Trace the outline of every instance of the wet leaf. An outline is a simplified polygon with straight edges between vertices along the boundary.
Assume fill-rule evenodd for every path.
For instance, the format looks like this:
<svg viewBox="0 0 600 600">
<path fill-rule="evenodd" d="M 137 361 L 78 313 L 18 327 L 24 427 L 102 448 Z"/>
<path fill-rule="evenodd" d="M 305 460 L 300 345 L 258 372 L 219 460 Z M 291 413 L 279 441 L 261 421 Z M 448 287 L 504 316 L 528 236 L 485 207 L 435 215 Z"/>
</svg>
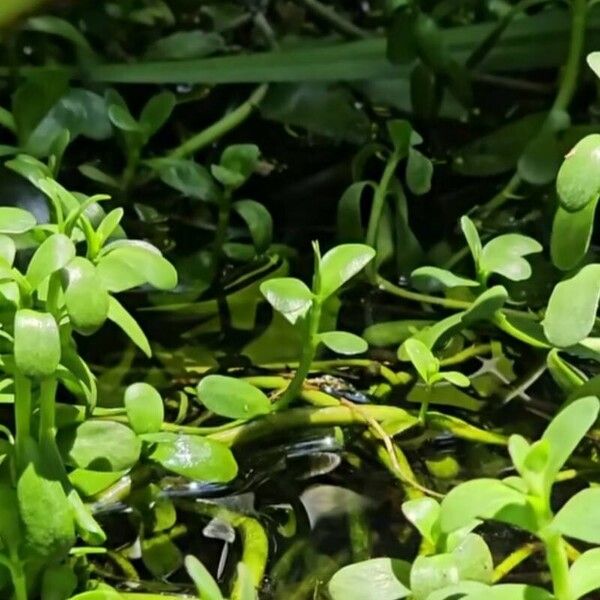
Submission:
<svg viewBox="0 0 600 600">
<path fill-rule="evenodd" d="M 366 352 L 368 348 L 368 344 L 361 337 L 351 333 L 340 331 L 330 331 L 319 334 L 319 340 L 331 350 L 339 354 L 348 355 L 360 354 Z"/>
<path fill-rule="evenodd" d="M 321 282 L 321 286 L 319 294 L 322 299 L 325 299 L 334 293 L 346 282 L 362 270 L 375 256 L 375 251 L 371 248 L 363 244 L 343 244 L 333 248 L 324 255 L 320 263 L 319 271 Z"/>
<path fill-rule="evenodd" d="M 546 337 L 553 345 L 560 347 L 569 347 L 586 338 L 592 330 L 600 297 L 600 265 L 592 264 L 584 267 L 574 276 L 557 284 L 551 294 L 545 316 L 542 323 Z"/>
<path fill-rule="evenodd" d="M 408 586 L 410 564 L 404 561 L 387 558 L 377 558 L 349 565 L 337 571 L 330 581 L 327 589 L 333 600 L 399 600 L 410 595 L 411 591 Z"/>
<path fill-rule="evenodd" d="M 269 413 L 271 409 L 271 403 L 268 397 L 260 390 L 251 384 L 237 378 L 218 375 L 209 375 L 201 380 L 197 387 L 197 396 L 201 403 L 217 415 L 235 419 L 248 419 L 260 415 Z"/>
<path fill-rule="evenodd" d="M 561 206 L 569 212 L 574 212 L 582 209 L 591 202 L 597 200 L 600 193 L 600 134 L 592 134 L 582 139 L 567 155 L 558 173 L 556 186 Z"/>
<path fill-rule="evenodd" d="M 260 290 L 270 304 L 276 310 L 284 316 L 290 323 L 295 324 L 297 320 L 304 317 L 311 308 L 313 301 L 313 295 L 309 288 L 299 279 L 284 277 L 286 278 L 275 278 L 267 280 L 261 283 Z"/>
<path fill-rule="evenodd" d="M 124 402 L 130 424 L 135 433 L 139 434 L 152 433 L 160 431 L 164 418 L 164 407 L 162 397 L 154 387 L 147 383 L 139 382 L 128 386 L 125 391 Z"/>
<path fill-rule="evenodd" d="M 230 450 L 224 444 L 199 436 L 168 434 L 162 433 L 160 439 L 150 456 L 151 459 L 160 464 L 166 469 L 195 481 L 220 482 L 230 482 L 237 474 L 237 464 Z"/>
<path fill-rule="evenodd" d="M 75 426 L 60 430 L 57 436 L 57 441 L 65 462 L 75 467 L 97 471 L 122 471 L 130 468 L 137 463 L 140 455 L 141 444 L 135 433 L 128 427 L 118 422 L 106 420 L 89 420 Z"/>
<path fill-rule="evenodd" d="M 28 377 L 41 378 L 54 374 L 59 364 L 61 356 L 61 349 L 58 325 L 52 315 L 28 309 L 20 309 L 15 313 L 14 332 L 14 353 L 15 363 L 21 373 Z"/>
</svg>

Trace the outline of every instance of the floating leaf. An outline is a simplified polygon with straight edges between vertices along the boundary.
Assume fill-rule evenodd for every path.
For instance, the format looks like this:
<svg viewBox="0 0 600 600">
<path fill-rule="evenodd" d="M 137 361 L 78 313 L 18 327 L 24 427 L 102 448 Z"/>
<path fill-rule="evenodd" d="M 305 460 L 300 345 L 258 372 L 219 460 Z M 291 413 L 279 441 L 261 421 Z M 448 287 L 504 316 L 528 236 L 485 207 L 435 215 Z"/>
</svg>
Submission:
<svg viewBox="0 0 600 600">
<path fill-rule="evenodd" d="M 313 301 L 313 295 L 309 288 L 299 279 L 285 277 L 269 279 L 261 283 L 260 288 L 261 292 L 272 306 L 276 310 L 284 316 L 290 323 L 295 324 L 297 320 L 304 317 L 311 308 Z"/>
<path fill-rule="evenodd" d="M 130 424 L 133 430 L 138 434 L 152 433 L 160 431 L 164 418 L 164 407 L 162 399 L 157 390 L 152 386 L 143 382 L 139 382 L 128 386 L 125 391 L 124 402 Z"/>
<path fill-rule="evenodd" d="M 319 340 L 334 352 L 345 355 L 349 355 L 360 354 L 366 352 L 368 348 L 368 344 L 360 337 L 351 333 L 340 331 L 330 331 L 319 334 Z"/>
<path fill-rule="evenodd" d="M 39 378 L 46 377 L 54 374 L 59 364 L 61 356 L 61 351 L 59 331 L 57 323 L 52 315 L 28 309 L 20 309 L 15 313 L 14 330 L 14 353 L 15 363 L 21 373 L 25 376 Z"/>
<path fill-rule="evenodd" d="M 375 251 L 371 248 L 363 244 L 343 244 L 333 248 L 324 255 L 320 263 L 319 271 L 321 282 L 320 297 L 325 299 L 338 290 L 341 286 L 364 268 L 375 257 Z"/>
<path fill-rule="evenodd" d="M 199 400 L 210 410 L 219 415 L 235 419 L 248 419 L 260 415 L 269 413 L 271 409 L 271 403 L 268 397 L 259 389 L 247 382 L 236 378 L 218 375 L 209 375 L 201 380 L 197 387 L 197 395 Z"/>
<path fill-rule="evenodd" d="M 543 323 L 544 332 L 548 340 L 557 347 L 569 347 L 586 338 L 592 330 L 600 297 L 600 264 L 591 264 L 582 268 L 576 275 L 557 284 L 551 294 Z"/>
<path fill-rule="evenodd" d="M 237 465 L 231 451 L 224 445 L 216 441 L 195 435 L 171 434 L 161 433 L 157 444 L 149 457 L 166 469 L 195 481 L 220 482 L 229 482 L 237 475 Z M 152 440 L 147 435 L 145 439 Z"/>
</svg>

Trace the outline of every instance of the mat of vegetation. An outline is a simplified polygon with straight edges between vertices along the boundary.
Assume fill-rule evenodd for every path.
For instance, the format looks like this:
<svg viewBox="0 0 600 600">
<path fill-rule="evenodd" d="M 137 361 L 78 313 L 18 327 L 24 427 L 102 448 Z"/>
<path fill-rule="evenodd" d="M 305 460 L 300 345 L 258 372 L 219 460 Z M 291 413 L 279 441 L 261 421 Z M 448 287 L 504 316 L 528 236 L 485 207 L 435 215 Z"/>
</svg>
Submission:
<svg viewBox="0 0 600 600">
<path fill-rule="evenodd" d="M 8 600 L 563 600 L 600 597 L 600 249 L 594 229 L 600 186 L 600 11 L 595 0 L 4 0 L 0 1 L 0 596 Z"/>
</svg>

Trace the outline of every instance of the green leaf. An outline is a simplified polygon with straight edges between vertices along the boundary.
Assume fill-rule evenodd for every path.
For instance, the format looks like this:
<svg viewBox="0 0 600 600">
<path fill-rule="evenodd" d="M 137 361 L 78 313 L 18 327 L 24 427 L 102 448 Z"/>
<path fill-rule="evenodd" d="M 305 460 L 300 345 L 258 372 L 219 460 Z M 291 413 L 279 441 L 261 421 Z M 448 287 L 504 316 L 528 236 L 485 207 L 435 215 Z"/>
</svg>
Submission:
<svg viewBox="0 0 600 600">
<path fill-rule="evenodd" d="M 141 125 L 133 118 L 127 107 L 114 104 L 108 108 L 108 114 L 111 122 L 116 128 L 126 132 L 141 132 Z"/>
<path fill-rule="evenodd" d="M 508 293 L 504 287 L 499 285 L 491 288 L 482 293 L 473 303 L 471 307 L 464 312 L 461 318 L 464 324 L 470 325 L 479 321 L 492 319 L 495 315 L 504 305 L 508 298 Z"/>
<path fill-rule="evenodd" d="M 600 134 L 593 134 L 587 136 L 577 143 L 573 149 L 568 153 L 558 173 L 556 185 L 560 203 L 563 208 L 571 213 L 582 209 L 591 202 L 597 200 L 600 193 Z"/>
<path fill-rule="evenodd" d="M 311 308 L 313 301 L 313 295 L 309 288 L 299 279 L 285 277 L 269 279 L 261 283 L 260 288 L 261 292 L 274 309 L 283 315 L 290 323 L 295 324 L 297 320 L 304 317 Z"/>
<path fill-rule="evenodd" d="M 77 587 L 78 580 L 71 566 L 67 565 L 50 565 L 44 572 L 42 582 L 41 596 L 46 600 L 68 600 Z"/>
<path fill-rule="evenodd" d="M 319 334 L 319 341 L 321 342 L 331 350 L 339 354 L 348 355 L 360 354 L 366 352 L 368 349 L 368 344 L 360 337 L 352 333 L 341 331 L 330 331 Z"/>
<path fill-rule="evenodd" d="M 185 559 L 185 567 L 196 588 L 199 598 L 206 600 L 224 600 L 217 583 L 209 572 L 200 561 L 193 556 L 188 555 Z"/>
<path fill-rule="evenodd" d="M 410 575 L 410 583 L 411 595 L 416 600 L 425 600 L 432 593 L 449 585 L 455 585 L 459 583 L 460 577 L 457 563 L 452 554 L 445 553 L 432 556 L 418 556 L 413 563 Z"/>
<path fill-rule="evenodd" d="M 555 530 L 568 537 L 572 537 L 593 544 L 600 544 L 600 488 L 588 488 L 578 493 L 569 500 L 559 511 L 551 523 L 551 527 Z"/>
<path fill-rule="evenodd" d="M 448 270 L 431 266 L 426 266 L 415 269 L 411 274 L 411 284 L 418 290 L 431 293 L 449 288 L 462 287 L 479 287 L 479 282 L 456 275 Z"/>
<path fill-rule="evenodd" d="M 562 410 L 555 416 L 542 435 L 542 439 L 549 441 L 550 453 L 548 468 L 551 480 L 558 474 L 587 432 L 596 421 L 600 408 L 600 403 L 596 397 L 588 396 L 574 401 Z"/>
<path fill-rule="evenodd" d="M 138 434 L 152 433 L 160 431 L 164 418 L 164 406 L 161 396 L 155 388 L 147 383 L 139 382 L 128 386 L 125 391 L 124 402 L 129 422 L 133 430 Z"/>
<path fill-rule="evenodd" d="M 476 534 L 468 533 L 455 545 L 449 549 L 457 564 L 461 580 L 469 580 L 491 584 L 493 575 L 493 558 L 489 547 L 482 537 Z"/>
<path fill-rule="evenodd" d="M 35 289 L 48 277 L 53 273 L 63 268 L 72 260 L 76 253 L 75 247 L 72 241 L 64 234 L 57 233 L 50 236 L 37 249 L 30 262 L 27 269 L 26 276 L 32 288 Z"/>
<path fill-rule="evenodd" d="M 170 159 L 150 160 L 149 165 L 157 171 L 160 178 L 165 184 L 173 188 L 188 197 L 210 202 L 217 202 L 220 192 L 211 175 L 205 167 L 191 160 L 168 158 Z"/>
<path fill-rule="evenodd" d="M 576 600 L 587 594 L 600 588 L 600 548 L 595 548 L 580 555 L 571 566 L 569 573 L 571 592 Z"/>
<path fill-rule="evenodd" d="M 531 276 L 531 267 L 527 261 L 521 257 L 534 253 L 541 252 L 543 248 L 537 241 L 532 238 L 518 234 L 506 234 L 494 238 L 483 247 L 478 264 L 478 269 L 486 275 L 496 273 L 514 281 L 521 281 L 527 279 Z"/>
<path fill-rule="evenodd" d="M 342 241 L 359 243 L 365 238 L 365 229 L 363 225 L 362 208 L 362 201 L 365 196 L 365 190 L 368 189 L 370 193 L 373 193 L 376 187 L 373 181 L 359 181 L 350 185 L 344 192 L 338 203 L 337 210 L 337 222 L 336 226 L 337 238 Z"/>
<path fill-rule="evenodd" d="M 387 31 L 387 41 L 386 54 L 389 61 L 395 64 L 407 64 L 413 62 L 417 55 L 417 43 L 415 37 L 416 11 L 403 9 L 404 2 L 401 1 L 399 10 L 394 10 L 391 16 Z"/>
<path fill-rule="evenodd" d="M 440 365 L 438 360 L 424 343 L 415 338 L 409 338 L 404 344 L 404 348 L 411 362 L 424 382 L 428 384 L 439 371 Z"/>
<path fill-rule="evenodd" d="M 216 441 L 195 435 L 172 434 L 162 433 L 160 434 L 153 434 L 158 436 L 156 445 L 150 456 L 151 459 L 160 464 L 166 469 L 195 481 L 218 482 L 226 483 L 234 479 L 237 474 L 238 468 L 231 451 L 224 445 Z M 143 438 L 152 442 L 152 435 Z"/>
<path fill-rule="evenodd" d="M 521 584 L 499 584 L 467 595 L 464 600 L 555 600 L 555 598 L 551 593 L 544 589 L 539 587 Z"/>
<path fill-rule="evenodd" d="M 482 244 L 476 227 L 472 220 L 466 216 L 461 217 L 460 225 L 474 260 L 477 265 L 479 262 L 482 251 Z"/>
<path fill-rule="evenodd" d="M 97 331 L 107 319 L 109 308 L 109 295 L 102 283 L 95 266 L 88 260 L 82 257 L 75 257 L 63 270 L 62 274 L 65 304 L 70 321 L 75 330 L 85 335 L 90 335 Z"/>
<path fill-rule="evenodd" d="M 14 353 L 15 363 L 20 372 L 26 376 L 38 378 L 46 377 L 54 374 L 59 364 L 61 356 L 61 351 L 59 331 L 57 323 L 52 315 L 28 309 L 20 309 L 15 313 L 14 330 Z"/>
<path fill-rule="evenodd" d="M 109 212 L 101 221 L 96 230 L 96 235 L 99 247 L 102 248 L 109 238 L 115 234 L 124 215 L 124 211 L 123 208 L 116 208 Z"/>
<path fill-rule="evenodd" d="M 410 564 L 405 561 L 387 558 L 376 558 L 346 566 L 335 573 L 328 585 L 328 590 L 332 600 L 399 600 L 410 595 L 411 591 L 408 586 Z"/>
<path fill-rule="evenodd" d="M 587 253 L 591 239 L 598 200 L 593 200 L 582 209 L 576 212 L 568 212 L 559 205 L 553 220 L 550 251 L 553 264 L 558 268 L 564 271 L 568 271 L 576 267 Z"/>
<path fill-rule="evenodd" d="M 31 213 L 25 210 L 19 208 L 0 206 L 0 233 L 5 234 L 17 234 L 24 233 L 34 228 L 37 223 L 35 216 Z"/>
<path fill-rule="evenodd" d="M 439 523 L 441 509 L 439 503 L 435 500 L 426 496 L 418 499 L 405 501 L 402 505 L 402 511 L 404 515 L 417 529 L 423 538 L 429 542 L 432 546 L 436 545 L 440 534 Z"/>
<path fill-rule="evenodd" d="M 17 494 L 15 488 L 8 484 L 4 483 L 0 483 L 0 538 L 4 546 L 13 549 L 17 549 L 22 539 L 22 534 L 20 522 Z"/>
<path fill-rule="evenodd" d="M 122 329 L 126 334 L 142 351 L 146 356 L 150 357 L 152 353 L 148 339 L 138 324 L 128 311 L 114 298 L 110 296 L 109 301 L 108 319 L 112 321 Z"/>
<path fill-rule="evenodd" d="M 234 419 L 248 419 L 259 415 L 268 414 L 271 410 L 271 403 L 268 397 L 259 389 L 247 382 L 236 378 L 218 375 L 209 375 L 201 380 L 197 387 L 197 397 L 203 405 L 216 414 Z"/>
<path fill-rule="evenodd" d="M 410 148 L 406 168 L 406 183 L 411 192 L 416 195 L 423 195 L 430 191 L 431 187 L 431 181 L 433 173 L 433 166 L 431 161 L 423 154 L 414 148 Z"/>
<path fill-rule="evenodd" d="M 343 244 L 333 248 L 323 256 L 320 263 L 319 272 L 321 283 L 319 294 L 322 299 L 325 299 L 334 293 L 346 282 L 362 270 L 375 256 L 375 251 L 371 248 L 363 244 Z"/>
<path fill-rule="evenodd" d="M 220 159 L 219 165 L 213 165 L 211 169 L 214 177 L 226 187 L 237 188 L 245 183 L 255 170 L 258 164 L 260 156 L 260 150 L 256 145 L 250 144 L 229 145 L 223 152 Z"/>
<path fill-rule="evenodd" d="M 16 252 L 16 247 L 15 243 L 12 238 L 6 235 L 0 234 L 0 259 L 4 261 L 8 266 L 12 266 L 15 258 Z"/>
<path fill-rule="evenodd" d="M 240 200 L 232 204 L 232 209 L 239 214 L 246 224 L 251 235 L 255 247 L 258 254 L 262 254 L 268 249 L 272 242 L 273 228 L 272 218 L 268 210 L 261 204 L 252 200 Z"/>
<path fill-rule="evenodd" d="M 176 99 L 173 93 L 168 91 L 164 91 L 151 97 L 143 108 L 140 117 L 140 124 L 146 131 L 146 135 L 149 137 L 155 134 L 168 120 L 176 104 Z"/>
<path fill-rule="evenodd" d="M 386 321 L 374 324 L 369 326 L 363 331 L 362 336 L 371 346 L 382 347 L 400 344 L 424 328 L 431 325 L 432 321 L 421 319 L 407 319 L 396 321 Z"/>
<path fill-rule="evenodd" d="M 147 282 L 157 289 L 164 290 L 169 290 L 177 286 L 177 272 L 171 263 L 163 257 L 160 251 L 149 243 L 137 241 L 123 240 L 113 242 L 105 247 L 105 252 L 98 262 L 98 269 L 105 285 L 109 291 L 122 291 L 131 287 L 130 273 L 136 274 L 143 282 Z"/>
<path fill-rule="evenodd" d="M 446 495 L 441 504 L 441 527 L 444 532 L 450 533 L 467 525 L 475 518 L 488 519 L 493 519 L 517 525 L 524 529 L 529 529 L 531 522 L 523 518 L 529 511 L 522 510 L 527 508 L 527 501 L 526 496 L 496 479 L 475 479 L 461 484 L 453 489 Z M 472 501 L 476 498 L 476 502 Z"/>
<path fill-rule="evenodd" d="M 62 429 L 58 432 L 57 441 L 60 449 L 66 463 L 75 467 L 97 471 L 121 471 L 129 469 L 136 464 L 140 456 L 141 444 L 135 433 L 128 427 L 118 422 L 106 420 L 89 420 L 75 426 Z"/>
<path fill-rule="evenodd" d="M 552 344 L 559 347 L 569 347 L 586 338 L 592 330 L 600 296 L 600 264 L 591 264 L 582 268 L 576 275 L 557 284 L 551 294 L 543 323 L 544 334 Z"/>
<path fill-rule="evenodd" d="M 387 126 L 388 134 L 392 142 L 396 156 L 401 159 L 407 156 L 409 152 L 413 130 L 411 125 L 407 120 L 395 119 L 387 122 Z"/>
<path fill-rule="evenodd" d="M 461 387 L 470 387 L 470 380 L 467 376 L 460 372 L 456 371 L 440 371 L 435 378 L 436 379 L 444 380 L 456 386 Z"/>
<path fill-rule="evenodd" d="M 78 493 L 87 498 L 93 497 L 107 489 L 121 479 L 128 472 L 124 471 L 108 472 L 103 472 L 80 469 L 74 469 L 69 474 L 69 480 Z"/>
<path fill-rule="evenodd" d="M 204 31 L 200 29 L 188 31 L 179 31 L 170 35 L 160 38 L 152 42 L 145 52 L 145 58 L 152 60 L 178 60 L 207 57 L 225 48 L 225 41 L 219 33 Z"/>
</svg>

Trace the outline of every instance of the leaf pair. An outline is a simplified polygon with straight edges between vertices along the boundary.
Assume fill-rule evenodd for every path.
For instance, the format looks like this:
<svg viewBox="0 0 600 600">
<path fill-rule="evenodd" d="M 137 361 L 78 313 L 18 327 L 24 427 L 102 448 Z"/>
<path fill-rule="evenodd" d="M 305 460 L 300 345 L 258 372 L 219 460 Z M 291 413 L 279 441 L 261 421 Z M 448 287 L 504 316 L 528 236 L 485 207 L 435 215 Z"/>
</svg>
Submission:
<svg viewBox="0 0 600 600">
<path fill-rule="evenodd" d="M 440 361 L 433 354 L 429 348 L 421 340 L 414 338 L 409 338 L 403 345 L 404 350 L 423 381 L 426 385 L 431 386 L 440 381 L 446 381 L 460 387 L 467 387 L 471 384 L 469 378 L 457 371 L 440 371 Z"/>
</svg>

